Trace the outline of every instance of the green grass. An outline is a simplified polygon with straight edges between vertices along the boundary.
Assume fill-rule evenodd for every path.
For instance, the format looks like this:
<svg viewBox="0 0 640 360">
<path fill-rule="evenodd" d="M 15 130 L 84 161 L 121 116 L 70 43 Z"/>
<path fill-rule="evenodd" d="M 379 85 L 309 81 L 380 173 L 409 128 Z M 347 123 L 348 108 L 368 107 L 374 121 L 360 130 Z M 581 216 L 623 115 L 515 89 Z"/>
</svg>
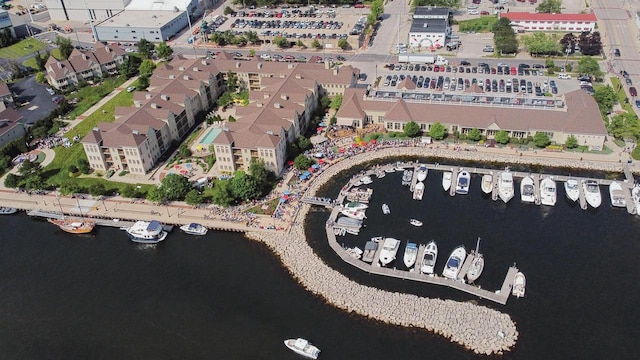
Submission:
<svg viewBox="0 0 640 360">
<path fill-rule="evenodd" d="M 481 16 L 481 17 L 468 20 L 459 21 L 459 32 L 475 31 L 476 32 L 490 32 L 497 19 L 495 16 Z"/>
<path fill-rule="evenodd" d="M 33 38 L 28 38 L 10 46 L 4 48 L 0 48 L 0 58 L 11 59 L 17 59 L 37 51 L 44 50 L 47 45 L 40 41 Z"/>
<path fill-rule="evenodd" d="M 72 119 L 73 119 L 82 114 L 127 80 L 122 77 L 112 77 L 106 79 L 100 84 L 96 86 L 86 86 L 80 89 L 76 92 L 68 95 L 65 97 L 69 100 L 76 98 L 80 99 L 73 110 L 67 115 Z M 133 94 L 124 92 L 125 94 L 129 94 L 129 96 L 124 96 L 132 101 Z M 123 95 L 121 94 L 117 96 Z"/>
<path fill-rule="evenodd" d="M 33 57 L 28 59 L 22 63 L 25 66 L 31 67 L 32 68 L 37 69 L 37 64 L 35 58 L 36 57 Z M 61 56 L 59 48 L 55 48 L 51 50 L 50 54 L 53 56 L 57 59 L 61 59 Z"/>
<path fill-rule="evenodd" d="M 276 198 L 271 200 L 264 204 L 260 205 L 250 208 L 245 212 L 250 213 L 251 213 L 259 215 L 272 215 L 275 211 L 278 205 L 280 198 Z M 265 205 L 267 205 L 266 209 L 261 208 Z"/>
</svg>

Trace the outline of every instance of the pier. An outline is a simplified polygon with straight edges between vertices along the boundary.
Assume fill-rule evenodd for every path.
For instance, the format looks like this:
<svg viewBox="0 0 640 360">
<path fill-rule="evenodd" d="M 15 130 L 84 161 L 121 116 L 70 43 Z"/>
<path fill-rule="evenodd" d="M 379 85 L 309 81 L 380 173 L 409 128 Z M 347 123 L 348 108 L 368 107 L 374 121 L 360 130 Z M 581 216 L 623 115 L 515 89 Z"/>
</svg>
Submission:
<svg viewBox="0 0 640 360">
<path fill-rule="evenodd" d="M 334 200 L 328 198 L 316 197 L 305 197 L 307 198 L 302 198 L 300 201 L 307 204 L 323 206 L 330 209 L 334 207 L 335 203 Z"/>
</svg>

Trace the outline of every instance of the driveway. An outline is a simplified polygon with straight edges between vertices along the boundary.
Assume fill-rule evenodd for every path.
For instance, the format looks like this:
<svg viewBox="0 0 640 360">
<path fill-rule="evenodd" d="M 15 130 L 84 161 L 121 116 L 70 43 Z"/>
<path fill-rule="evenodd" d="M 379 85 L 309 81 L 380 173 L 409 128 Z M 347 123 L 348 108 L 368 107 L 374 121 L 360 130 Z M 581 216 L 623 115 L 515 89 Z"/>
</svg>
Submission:
<svg viewBox="0 0 640 360">
<path fill-rule="evenodd" d="M 15 94 L 17 99 L 21 102 L 28 101 L 29 104 L 18 109 L 18 111 L 23 117 L 22 122 L 26 124 L 32 124 L 46 116 L 58 106 L 52 101 L 52 96 L 46 91 L 46 87 L 40 84 L 35 81 L 35 75 L 32 75 L 19 82 L 10 85 L 11 91 Z"/>
</svg>

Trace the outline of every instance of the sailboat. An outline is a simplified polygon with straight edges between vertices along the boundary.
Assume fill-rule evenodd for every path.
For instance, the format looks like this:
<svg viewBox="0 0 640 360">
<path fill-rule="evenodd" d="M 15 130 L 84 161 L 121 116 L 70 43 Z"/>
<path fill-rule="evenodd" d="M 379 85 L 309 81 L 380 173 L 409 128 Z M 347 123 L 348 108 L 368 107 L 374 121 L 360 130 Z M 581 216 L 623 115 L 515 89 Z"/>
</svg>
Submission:
<svg viewBox="0 0 640 360">
<path fill-rule="evenodd" d="M 62 230 L 69 233 L 76 234 L 84 234 L 89 233 L 92 231 L 96 224 L 95 220 L 89 219 L 85 219 L 82 213 L 82 210 L 79 203 L 79 200 L 76 198 L 80 212 L 80 218 L 74 217 L 66 217 L 63 215 L 61 219 L 48 219 L 48 223 L 49 222 L 57 226 Z M 61 210 L 62 213 L 62 208 L 60 204 Z"/>
<path fill-rule="evenodd" d="M 472 261 L 466 275 L 468 280 L 473 283 L 481 274 L 483 270 L 484 266 L 484 260 L 483 256 L 479 251 L 479 247 L 480 237 L 477 240 L 477 245 L 474 253 Z"/>
</svg>

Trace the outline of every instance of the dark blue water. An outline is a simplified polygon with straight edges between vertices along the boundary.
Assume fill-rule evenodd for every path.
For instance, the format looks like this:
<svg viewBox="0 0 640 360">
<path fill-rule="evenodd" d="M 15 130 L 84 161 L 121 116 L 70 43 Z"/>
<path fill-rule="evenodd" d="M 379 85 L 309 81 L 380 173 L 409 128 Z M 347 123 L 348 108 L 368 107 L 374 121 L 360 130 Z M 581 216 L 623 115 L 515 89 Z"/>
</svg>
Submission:
<svg viewBox="0 0 640 360">
<path fill-rule="evenodd" d="M 153 249 L 135 246 L 118 229 L 100 228 L 94 236 L 74 236 L 60 232 L 47 223 L 22 215 L 0 217 L 3 232 L 0 242 L 0 352 L 3 359 L 300 359 L 281 344 L 285 338 L 301 336 L 310 339 L 322 349 L 321 359 L 469 359 L 478 357 L 443 339 L 423 331 L 390 326 L 339 311 L 301 289 L 266 247 L 235 234 L 211 232 L 204 238 L 191 237 L 174 231 L 164 243 Z M 482 196 L 479 177 L 473 177 L 470 195 L 451 197 L 442 191 L 440 173 L 430 171 L 423 202 L 412 201 L 408 187 L 401 187 L 399 174 L 374 181 L 375 192 L 362 235 L 339 238 L 346 246 L 361 245 L 373 235 L 392 236 L 405 240 L 423 243 L 436 239 L 440 249 L 438 272 L 452 249 L 462 243 L 470 250 L 479 235 L 486 260 L 485 270 L 478 282 L 486 289 L 499 289 L 508 267 L 515 262 L 527 276 L 527 296 L 523 299 L 511 298 L 505 307 L 449 289 L 362 273 L 339 261 L 324 239 L 325 210 L 312 211 L 307 223 L 312 245 L 328 264 L 359 282 L 391 290 L 479 303 L 509 313 L 517 324 L 521 339 L 505 359 L 600 359 L 604 358 L 635 359 L 640 349 L 638 265 L 640 220 L 610 206 L 606 189 L 602 188 L 603 204 L 599 210 L 584 211 L 565 201 L 561 188 L 557 205 L 553 209 L 518 203 L 519 193 L 507 206 Z M 324 195 L 335 195 L 350 174 L 346 174 L 324 190 Z M 407 224 L 410 217 L 420 218 L 426 225 L 418 229 Z M 383 216 L 380 207 L 383 202 L 390 204 L 392 215 Z"/>
</svg>

